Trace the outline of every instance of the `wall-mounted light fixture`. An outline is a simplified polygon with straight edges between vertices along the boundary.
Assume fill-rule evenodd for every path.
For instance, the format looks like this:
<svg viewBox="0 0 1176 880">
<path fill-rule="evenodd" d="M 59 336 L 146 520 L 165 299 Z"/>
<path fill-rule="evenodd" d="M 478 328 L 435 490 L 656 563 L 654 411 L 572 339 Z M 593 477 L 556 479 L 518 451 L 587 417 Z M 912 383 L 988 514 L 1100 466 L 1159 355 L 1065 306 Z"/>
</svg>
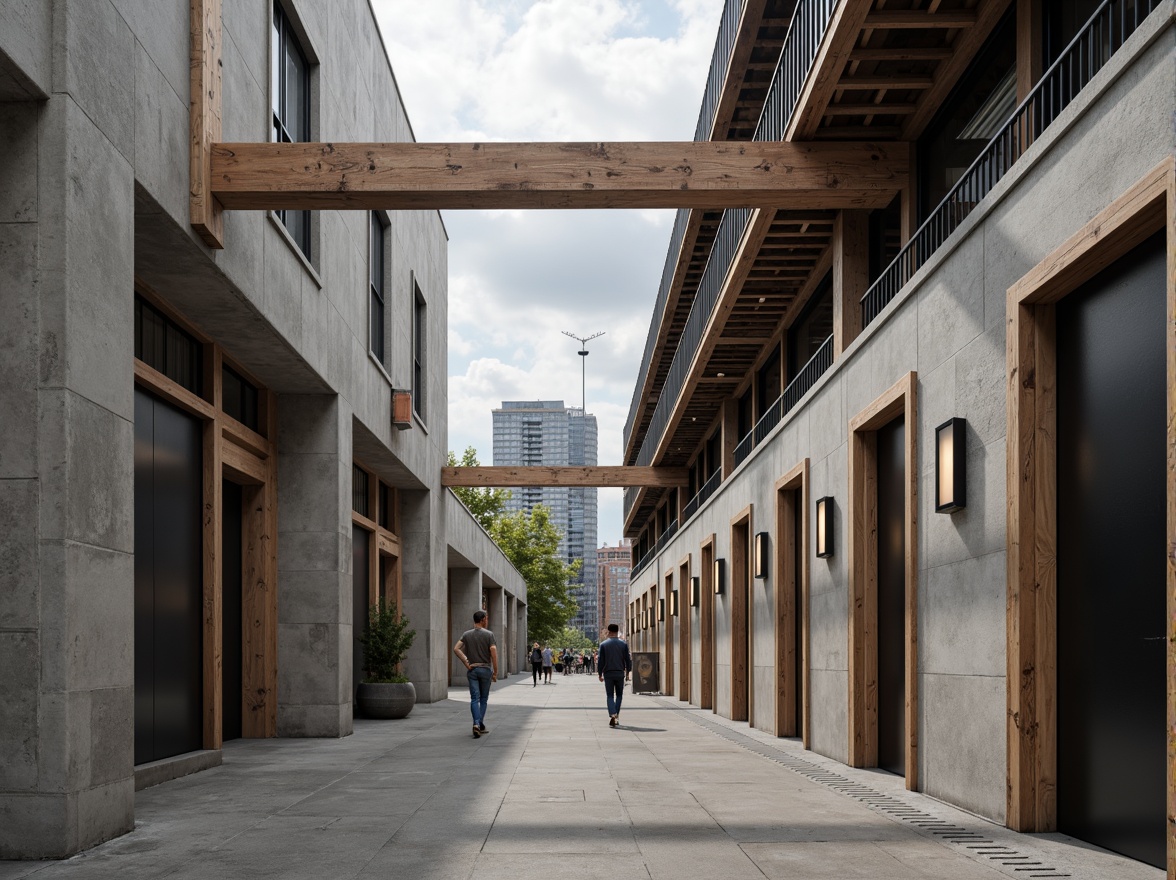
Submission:
<svg viewBox="0 0 1176 880">
<path fill-rule="evenodd" d="M 966 507 L 966 420 L 962 418 L 952 418 L 935 428 L 936 442 L 935 467 L 936 480 L 935 497 L 937 513 L 951 513 Z"/>
<path fill-rule="evenodd" d="M 690 579 L 690 591 L 689 602 L 691 607 L 698 607 L 700 600 L 700 576 L 692 576 Z"/>
<path fill-rule="evenodd" d="M 666 599 L 658 599 L 657 610 L 657 622 L 664 622 L 666 609 Z"/>
<path fill-rule="evenodd" d="M 669 612 L 672 617 L 679 616 L 679 590 L 672 590 L 669 595 Z"/>
<path fill-rule="evenodd" d="M 755 534 L 754 541 L 754 578 L 759 579 L 764 579 L 768 578 L 769 560 L 769 536 L 768 532 L 760 532 Z"/>
<path fill-rule="evenodd" d="M 725 560 L 721 558 L 715 558 L 713 566 L 713 590 L 715 595 L 722 595 L 724 592 L 724 586 Z"/>
<path fill-rule="evenodd" d="M 834 554 L 834 500 L 832 496 L 826 496 L 819 499 L 816 503 L 816 557 L 821 558 L 831 558 Z"/>
</svg>

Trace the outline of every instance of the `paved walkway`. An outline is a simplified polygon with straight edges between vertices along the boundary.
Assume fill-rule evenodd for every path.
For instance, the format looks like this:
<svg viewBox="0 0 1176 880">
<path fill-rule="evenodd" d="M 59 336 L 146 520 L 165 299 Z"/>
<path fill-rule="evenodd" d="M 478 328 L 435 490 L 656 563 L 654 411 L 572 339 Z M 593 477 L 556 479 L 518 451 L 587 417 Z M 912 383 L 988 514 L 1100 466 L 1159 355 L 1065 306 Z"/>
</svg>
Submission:
<svg viewBox="0 0 1176 880">
<path fill-rule="evenodd" d="M 139 792 L 135 832 L 62 862 L 0 862 L 0 880 L 67 878 L 405 878 L 409 880 L 551 880 L 636 880 L 833 878 L 991 880 L 1010 876 L 1156 880 L 1163 873 L 1054 835 L 1021 836 L 902 788 L 900 779 L 882 772 L 855 771 L 802 750 L 795 741 L 776 739 L 670 699 L 626 694 L 621 730 L 608 729 L 601 686 L 590 676 L 555 677 L 555 685 L 535 687 L 517 675 L 492 692 L 488 738 L 472 739 L 466 696 L 454 689 L 448 702 L 419 706 L 402 722 L 357 721 L 355 735 L 341 740 L 259 740 L 228 743 L 222 767 Z"/>
</svg>

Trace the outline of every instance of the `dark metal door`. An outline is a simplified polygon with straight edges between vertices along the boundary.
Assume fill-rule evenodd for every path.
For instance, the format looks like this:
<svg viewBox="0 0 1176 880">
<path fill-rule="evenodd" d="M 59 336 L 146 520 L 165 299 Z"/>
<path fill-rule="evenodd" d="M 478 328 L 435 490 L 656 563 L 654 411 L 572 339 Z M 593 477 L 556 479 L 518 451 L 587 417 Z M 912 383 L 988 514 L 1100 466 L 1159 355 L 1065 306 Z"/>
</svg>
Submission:
<svg viewBox="0 0 1176 880">
<path fill-rule="evenodd" d="M 794 535 L 793 582 L 791 586 L 793 593 L 793 677 L 794 685 L 793 694 L 796 724 L 795 736 L 804 737 L 803 699 L 805 684 L 802 651 L 804 633 L 806 624 L 802 602 L 802 581 L 804 567 L 807 563 L 804 557 L 804 517 L 803 494 L 801 490 L 795 490 L 790 493 L 793 512 Z"/>
<path fill-rule="evenodd" d="M 222 728 L 224 741 L 242 737 L 243 639 L 242 624 L 243 538 L 243 494 L 241 486 L 226 480 L 223 485 L 222 553 Z"/>
<path fill-rule="evenodd" d="M 353 699 L 356 689 L 363 679 L 364 651 L 360 639 L 364 634 L 369 612 L 369 579 L 368 566 L 370 533 L 357 526 L 353 526 Z"/>
<path fill-rule="evenodd" d="M 878 767 L 905 776 L 906 737 L 905 714 L 906 691 L 905 674 L 905 497 L 905 420 L 899 418 L 877 430 L 878 591 L 877 602 L 878 628 Z"/>
<path fill-rule="evenodd" d="M 200 421 L 137 389 L 135 393 L 135 635 L 136 673 L 135 762 L 145 763 L 202 748 L 202 454 Z"/>
<path fill-rule="evenodd" d="M 1160 233 L 1064 299 L 1057 306 L 1057 689 L 1058 828 L 1063 832 L 1163 868 L 1165 855 L 1165 516 L 1166 453 L 1165 274 L 1164 237 Z"/>
</svg>

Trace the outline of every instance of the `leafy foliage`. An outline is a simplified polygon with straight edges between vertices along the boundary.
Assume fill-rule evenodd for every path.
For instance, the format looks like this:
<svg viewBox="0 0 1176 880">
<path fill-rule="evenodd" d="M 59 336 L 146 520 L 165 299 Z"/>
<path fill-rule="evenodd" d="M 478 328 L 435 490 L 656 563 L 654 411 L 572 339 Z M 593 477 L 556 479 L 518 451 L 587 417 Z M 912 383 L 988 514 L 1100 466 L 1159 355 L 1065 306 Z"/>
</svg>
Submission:
<svg viewBox="0 0 1176 880">
<path fill-rule="evenodd" d="M 399 673 L 398 668 L 411 647 L 416 634 L 409 626 L 409 620 L 399 613 L 395 603 L 387 603 L 382 597 L 378 604 L 372 605 L 369 611 L 368 620 L 361 642 L 364 647 L 366 682 L 408 682 L 408 678 Z"/>
<path fill-rule="evenodd" d="M 506 489 L 463 487 L 453 487 L 453 491 L 484 529 L 490 531 L 494 521 L 504 513 L 507 500 L 511 497 L 511 493 Z M 447 466 L 475 467 L 480 466 L 476 451 L 473 447 L 467 447 L 459 461 L 451 449 L 447 455 Z"/>
<path fill-rule="evenodd" d="M 528 513 L 524 511 L 501 515 L 494 520 L 488 532 L 522 576 L 527 585 L 528 619 L 528 640 L 556 644 L 566 624 L 577 612 L 577 604 L 568 591 L 568 581 L 579 572 L 582 563 L 578 560 L 569 565 L 557 553 L 562 534 L 551 521 L 548 508 L 539 504 Z"/>
<path fill-rule="evenodd" d="M 588 638 L 581 630 L 566 625 L 553 642 L 553 647 L 570 648 L 575 652 L 592 651 L 597 647 L 597 643 Z"/>
</svg>

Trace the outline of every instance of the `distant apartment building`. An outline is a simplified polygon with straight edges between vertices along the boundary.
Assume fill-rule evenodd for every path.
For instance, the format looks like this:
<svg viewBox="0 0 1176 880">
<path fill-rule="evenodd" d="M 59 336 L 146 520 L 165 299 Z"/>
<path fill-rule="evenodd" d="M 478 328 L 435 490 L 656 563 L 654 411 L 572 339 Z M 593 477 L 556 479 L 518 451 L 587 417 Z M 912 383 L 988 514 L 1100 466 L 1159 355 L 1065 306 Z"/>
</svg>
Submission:
<svg viewBox="0 0 1176 880">
<path fill-rule="evenodd" d="M 561 401 L 504 401 L 501 408 L 493 411 L 493 465 L 520 466 L 597 465 L 597 424 L 595 416 L 585 414 L 582 409 L 568 407 Z M 580 608 L 570 624 L 594 639 L 597 633 L 598 614 L 596 588 L 597 490 L 592 488 L 546 487 L 513 487 L 507 510 L 530 510 L 541 503 L 550 510 L 552 522 L 564 533 L 559 552 L 567 562 L 583 560 L 581 570 L 571 583 L 571 591 Z"/>
<path fill-rule="evenodd" d="M 618 623 L 624 630 L 627 613 L 628 597 L 632 556 L 632 545 L 628 539 L 622 539 L 617 546 L 602 545 L 596 552 L 599 615 L 598 630 L 602 631 L 611 623 Z"/>
</svg>

